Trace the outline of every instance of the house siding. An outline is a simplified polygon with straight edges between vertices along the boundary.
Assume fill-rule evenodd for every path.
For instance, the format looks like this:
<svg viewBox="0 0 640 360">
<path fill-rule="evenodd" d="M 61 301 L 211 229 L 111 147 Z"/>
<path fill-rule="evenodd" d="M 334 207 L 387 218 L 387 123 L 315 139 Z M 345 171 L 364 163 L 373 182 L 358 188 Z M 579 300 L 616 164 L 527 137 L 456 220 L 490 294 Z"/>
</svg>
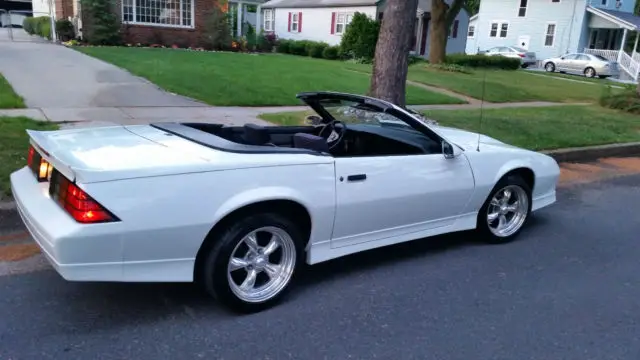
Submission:
<svg viewBox="0 0 640 360">
<path fill-rule="evenodd" d="M 473 19 L 469 21 L 468 25 L 464 31 L 465 36 L 467 36 L 465 51 L 466 54 L 476 54 L 478 51 L 478 40 L 477 42 L 478 37 L 477 28 L 478 22 L 478 18 Z M 474 26 L 474 33 L 472 37 L 468 37 L 469 29 L 472 26 Z"/>
<path fill-rule="evenodd" d="M 341 43 L 342 34 L 331 34 L 332 20 L 332 13 L 337 12 L 355 13 L 356 12 L 364 13 L 371 18 L 375 18 L 376 14 L 376 6 L 369 6 L 367 7 L 341 7 L 319 8 L 279 8 L 275 9 L 275 25 L 274 30 L 279 39 L 302 40 L 308 40 L 325 42 L 331 45 L 337 45 Z M 289 31 L 289 13 L 302 13 L 302 28 L 300 32 Z"/>
<path fill-rule="evenodd" d="M 483 0 L 480 4 L 479 14 L 476 24 L 475 48 L 486 50 L 495 46 L 523 46 L 517 42 L 521 36 L 530 36 L 528 50 L 535 52 L 539 60 L 546 58 L 560 55 L 565 53 L 578 51 L 579 45 L 583 39 L 583 29 L 586 10 L 587 0 L 562 0 L 558 3 L 553 3 L 549 0 L 529 0 L 525 17 L 518 17 L 520 0 Z M 506 38 L 496 37 L 490 37 L 491 22 L 505 22 L 509 24 Z M 556 23 L 556 31 L 553 46 L 544 46 L 547 23 Z M 471 50 L 468 46 L 467 51 Z"/>
<path fill-rule="evenodd" d="M 634 12 L 635 2 L 630 0 L 621 1 L 620 9 L 616 7 L 616 0 L 605 0 L 605 5 L 602 4 L 603 0 L 587 0 L 587 5 L 590 5 L 594 7 L 604 9 L 625 12 L 632 13 Z"/>
<path fill-rule="evenodd" d="M 34 17 L 45 16 L 50 16 L 51 10 L 49 4 L 47 0 L 32 0 L 32 7 L 33 15 Z"/>
<path fill-rule="evenodd" d="M 332 13 L 337 12 L 344 12 L 353 13 L 358 12 L 363 13 L 372 18 L 378 18 L 378 13 L 384 11 L 385 3 L 380 3 L 379 8 L 375 6 L 357 7 L 330 7 L 308 8 L 275 8 L 275 19 L 274 32 L 280 39 L 303 40 L 308 40 L 325 42 L 331 45 L 339 45 L 341 41 L 342 35 L 338 34 L 331 34 L 332 20 Z M 447 45 L 446 53 L 460 53 L 464 52 L 466 44 L 466 32 L 468 27 L 469 15 L 466 11 L 462 10 L 456 18 L 458 22 L 458 29 L 456 38 L 450 36 Z M 302 30 L 299 32 L 293 32 L 288 30 L 289 24 L 289 13 L 302 13 Z M 431 6 L 431 0 L 420 0 L 419 5 L 420 9 L 426 12 L 430 12 Z M 430 44 L 430 40 L 428 36 L 425 47 L 425 57 L 428 57 Z M 260 22 L 264 25 L 264 19 Z M 446 0 L 450 3 L 453 0 Z"/>
</svg>

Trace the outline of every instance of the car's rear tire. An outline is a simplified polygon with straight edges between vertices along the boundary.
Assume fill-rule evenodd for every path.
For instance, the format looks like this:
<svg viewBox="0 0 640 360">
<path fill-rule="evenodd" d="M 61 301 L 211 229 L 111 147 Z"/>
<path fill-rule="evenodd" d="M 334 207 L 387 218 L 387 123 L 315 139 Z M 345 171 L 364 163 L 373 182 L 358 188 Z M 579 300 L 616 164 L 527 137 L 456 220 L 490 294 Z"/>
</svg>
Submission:
<svg viewBox="0 0 640 360">
<path fill-rule="evenodd" d="M 514 174 L 502 178 L 492 190 L 489 196 L 479 211 L 477 221 L 477 230 L 482 240 L 487 243 L 494 244 L 501 244 L 513 241 L 520 233 L 530 215 L 532 202 L 531 195 L 531 187 L 519 176 Z"/>
<path fill-rule="evenodd" d="M 284 216 L 276 213 L 258 213 L 237 220 L 217 236 L 204 258 L 199 279 L 207 292 L 228 308 L 237 312 L 248 313 L 260 311 L 273 306 L 281 300 L 291 287 L 296 270 L 301 260 L 303 237 L 302 233 L 294 223 Z"/>
<path fill-rule="evenodd" d="M 596 77 L 597 75 L 596 70 L 591 67 L 587 67 L 584 71 L 584 73 L 585 77 L 592 78 Z"/>
</svg>

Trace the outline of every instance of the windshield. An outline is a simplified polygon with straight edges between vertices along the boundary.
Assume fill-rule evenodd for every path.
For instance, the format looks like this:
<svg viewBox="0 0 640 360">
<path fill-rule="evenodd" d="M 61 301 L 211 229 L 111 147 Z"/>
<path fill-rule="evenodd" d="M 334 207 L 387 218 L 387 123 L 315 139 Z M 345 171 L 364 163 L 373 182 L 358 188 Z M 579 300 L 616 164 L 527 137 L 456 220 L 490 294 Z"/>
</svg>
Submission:
<svg viewBox="0 0 640 360">
<path fill-rule="evenodd" d="M 320 101 L 320 104 L 333 118 L 346 124 L 358 124 L 383 127 L 391 126 L 408 130 L 416 131 L 413 127 L 395 116 L 382 112 L 376 107 L 361 103 L 342 100 L 327 99 Z"/>
</svg>

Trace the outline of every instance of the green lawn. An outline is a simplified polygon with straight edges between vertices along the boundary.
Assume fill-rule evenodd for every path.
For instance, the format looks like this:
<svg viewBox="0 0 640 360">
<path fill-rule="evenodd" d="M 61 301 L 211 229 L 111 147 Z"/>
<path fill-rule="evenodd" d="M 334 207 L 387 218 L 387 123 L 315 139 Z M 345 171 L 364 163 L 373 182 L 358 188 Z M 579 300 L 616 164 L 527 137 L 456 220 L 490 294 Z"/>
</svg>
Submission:
<svg viewBox="0 0 640 360">
<path fill-rule="evenodd" d="M 9 175 L 14 171 L 26 165 L 27 161 L 28 141 L 29 141 L 25 129 L 43 130 L 53 130 L 57 129 L 57 125 L 50 123 L 33 120 L 25 117 L 0 117 L 0 199 L 5 195 L 10 195 L 10 188 Z"/>
<path fill-rule="evenodd" d="M 0 73 L 0 109 L 22 108 L 26 107 L 22 98 L 22 97 L 15 93 L 12 87 L 4 77 Z"/>
<path fill-rule="evenodd" d="M 448 89 L 474 98 L 481 99 L 484 91 L 484 99 L 489 102 L 501 103 L 506 102 L 542 101 L 559 102 L 596 102 L 602 93 L 604 85 L 611 82 L 603 82 L 601 86 L 557 79 L 552 76 L 537 76 L 529 74 L 527 70 L 517 70 L 513 71 L 497 70 L 471 69 L 472 73 L 468 74 L 434 70 L 423 64 L 415 64 L 409 68 L 408 80 Z M 353 64 L 345 64 L 346 68 L 367 73 L 371 71 L 371 67 L 367 65 Z"/>
<path fill-rule="evenodd" d="M 513 145 L 534 150 L 543 150 L 627 142 L 640 141 L 640 117 L 633 115 L 603 108 L 595 105 L 588 106 L 569 105 L 565 106 L 498 109 L 487 109 L 483 110 L 482 133 Z M 468 130 L 476 132 L 480 129 L 479 110 L 441 110 L 423 112 L 430 118 L 437 120 L 439 124 Z M 309 112 L 287 112 L 289 113 L 264 114 L 259 117 L 273 123 L 288 125 L 300 124 Z"/>
<path fill-rule="evenodd" d="M 212 105 L 225 106 L 257 106 L 298 105 L 302 103 L 294 97 L 298 92 L 326 90 L 365 94 L 369 86 L 369 75 L 346 70 L 341 62 L 278 54 L 255 55 L 232 53 L 195 52 L 166 49 L 149 49 L 118 47 L 77 47 L 78 51 L 114 64 L 150 81 L 169 91 L 203 101 Z M 412 86 L 407 91 L 407 103 L 412 104 L 455 104 L 464 102 L 458 99 Z"/>
</svg>

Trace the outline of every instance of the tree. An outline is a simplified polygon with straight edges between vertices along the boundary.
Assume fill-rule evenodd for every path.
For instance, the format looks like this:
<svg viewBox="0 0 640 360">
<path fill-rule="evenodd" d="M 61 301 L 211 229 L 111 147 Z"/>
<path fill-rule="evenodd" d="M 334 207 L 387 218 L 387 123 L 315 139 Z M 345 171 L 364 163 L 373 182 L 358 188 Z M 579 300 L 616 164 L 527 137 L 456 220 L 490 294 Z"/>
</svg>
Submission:
<svg viewBox="0 0 640 360">
<path fill-rule="evenodd" d="M 378 40 L 376 46 L 370 90 L 370 95 L 393 103 L 399 106 L 405 106 L 406 79 L 407 79 L 409 55 L 412 37 L 415 31 L 415 22 L 418 0 L 387 0 Z"/>
<path fill-rule="evenodd" d="M 430 25 L 430 46 L 429 61 L 433 64 L 438 64 L 444 62 L 446 53 L 446 48 L 449 31 L 455 19 L 465 4 L 465 0 L 452 0 L 451 6 L 444 0 L 432 0 L 431 18 Z"/>
</svg>

